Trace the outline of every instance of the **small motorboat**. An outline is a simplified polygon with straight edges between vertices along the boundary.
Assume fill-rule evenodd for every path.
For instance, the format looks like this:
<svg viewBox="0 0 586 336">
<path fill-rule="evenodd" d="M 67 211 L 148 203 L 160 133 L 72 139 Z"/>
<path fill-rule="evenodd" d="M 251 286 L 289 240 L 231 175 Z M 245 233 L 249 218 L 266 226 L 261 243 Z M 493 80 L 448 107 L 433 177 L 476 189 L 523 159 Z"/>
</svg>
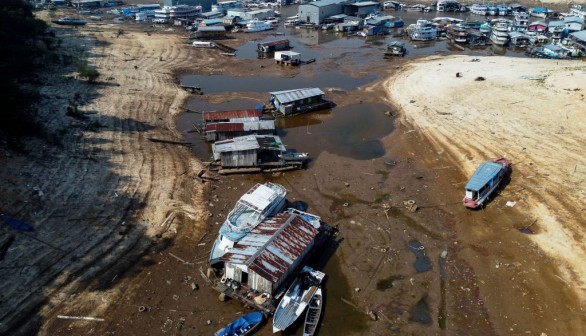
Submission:
<svg viewBox="0 0 586 336">
<path fill-rule="evenodd" d="M 468 208 L 475 209 L 481 207 L 483 204 L 500 184 L 511 169 L 511 163 L 506 158 L 502 157 L 490 162 L 483 162 L 477 169 L 465 187 L 466 192 L 463 201 L 464 206 Z"/>
<path fill-rule="evenodd" d="M 240 317 L 229 324 L 224 328 L 217 331 L 214 335 L 217 336 L 240 336 L 251 335 L 260 324 L 263 320 L 264 316 L 261 312 L 254 312 Z"/>
<path fill-rule="evenodd" d="M 318 288 L 310 302 L 307 309 L 306 317 L 304 327 L 304 331 L 303 336 L 313 336 L 317 330 L 318 324 L 321 314 L 323 302 L 322 289 Z"/>
<path fill-rule="evenodd" d="M 60 25 L 70 25 L 77 26 L 86 25 L 87 22 L 83 19 L 80 18 L 64 17 L 57 20 L 53 20 L 52 22 Z"/>
<path fill-rule="evenodd" d="M 296 321 L 299 316 L 304 312 L 317 291 L 320 287 L 321 282 L 326 275 L 322 272 L 315 270 L 308 266 L 305 266 L 300 275 L 296 278 L 283 297 L 275 311 L 273 321 L 273 333 L 284 330 Z"/>
</svg>

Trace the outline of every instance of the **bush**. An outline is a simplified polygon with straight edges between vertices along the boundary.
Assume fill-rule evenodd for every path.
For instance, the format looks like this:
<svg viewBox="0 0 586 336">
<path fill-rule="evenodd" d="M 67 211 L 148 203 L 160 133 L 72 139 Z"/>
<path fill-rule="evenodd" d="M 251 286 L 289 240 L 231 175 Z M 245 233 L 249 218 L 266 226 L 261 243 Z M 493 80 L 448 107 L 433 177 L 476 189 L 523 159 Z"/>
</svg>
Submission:
<svg viewBox="0 0 586 336">
<path fill-rule="evenodd" d="M 94 83 L 100 75 L 100 74 L 97 69 L 93 68 L 83 67 L 79 69 L 78 70 L 78 76 L 81 78 L 86 79 L 89 83 Z"/>
</svg>

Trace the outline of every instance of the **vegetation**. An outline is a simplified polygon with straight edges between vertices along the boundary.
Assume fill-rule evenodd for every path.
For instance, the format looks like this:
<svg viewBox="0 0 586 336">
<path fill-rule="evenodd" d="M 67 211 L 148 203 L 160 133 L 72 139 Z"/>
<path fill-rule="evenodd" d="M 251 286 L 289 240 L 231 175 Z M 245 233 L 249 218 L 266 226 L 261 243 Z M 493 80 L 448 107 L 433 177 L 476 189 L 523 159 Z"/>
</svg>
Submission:
<svg viewBox="0 0 586 336">
<path fill-rule="evenodd" d="M 43 21 L 34 18 L 31 6 L 23 0 L 1 0 L 0 5 L 0 44 L 3 50 L 0 54 L 0 100 L 2 104 L 0 111 L 0 138 L 11 138 L 38 134 L 39 128 L 35 120 L 31 104 L 33 97 L 32 93 L 24 91 L 21 84 L 29 78 L 39 64 L 38 59 L 47 52 L 46 44 L 38 38 L 44 34 L 47 26 Z"/>
<path fill-rule="evenodd" d="M 94 83 L 96 80 L 100 75 L 100 74 L 97 69 L 88 66 L 86 62 L 84 62 L 79 66 L 78 71 L 78 76 L 81 78 L 85 79 L 90 83 Z"/>
</svg>

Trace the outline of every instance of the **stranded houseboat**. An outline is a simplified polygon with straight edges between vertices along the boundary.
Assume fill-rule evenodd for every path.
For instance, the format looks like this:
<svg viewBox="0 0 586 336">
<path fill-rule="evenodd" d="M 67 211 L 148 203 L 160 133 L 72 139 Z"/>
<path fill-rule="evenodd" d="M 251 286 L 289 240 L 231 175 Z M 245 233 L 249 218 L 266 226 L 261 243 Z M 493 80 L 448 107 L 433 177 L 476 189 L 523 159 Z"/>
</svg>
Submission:
<svg viewBox="0 0 586 336">
<path fill-rule="evenodd" d="M 483 204 L 499 185 L 511 168 L 510 162 L 506 158 L 502 157 L 490 162 L 483 162 L 477 169 L 465 187 L 466 192 L 462 203 L 467 207 L 473 209 L 480 208 Z"/>
</svg>

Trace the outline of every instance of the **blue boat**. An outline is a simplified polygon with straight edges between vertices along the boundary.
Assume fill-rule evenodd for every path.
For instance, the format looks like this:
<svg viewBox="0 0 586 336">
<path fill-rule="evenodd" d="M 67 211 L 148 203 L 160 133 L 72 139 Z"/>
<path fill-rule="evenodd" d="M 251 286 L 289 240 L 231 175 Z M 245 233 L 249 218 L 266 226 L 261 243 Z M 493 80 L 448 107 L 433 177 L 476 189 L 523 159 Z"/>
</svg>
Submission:
<svg viewBox="0 0 586 336">
<path fill-rule="evenodd" d="M 464 206 L 473 209 L 481 207 L 491 194 L 497 188 L 511 168 L 510 162 L 506 158 L 502 157 L 490 162 L 483 162 L 477 169 L 465 187 L 466 193 L 463 202 Z"/>
<path fill-rule="evenodd" d="M 252 334 L 260 324 L 263 320 L 264 316 L 261 312 L 254 312 L 243 316 L 237 319 L 225 327 L 226 328 L 221 329 L 214 334 L 216 336 L 237 336 L 252 335 Z"/>
</svg>

